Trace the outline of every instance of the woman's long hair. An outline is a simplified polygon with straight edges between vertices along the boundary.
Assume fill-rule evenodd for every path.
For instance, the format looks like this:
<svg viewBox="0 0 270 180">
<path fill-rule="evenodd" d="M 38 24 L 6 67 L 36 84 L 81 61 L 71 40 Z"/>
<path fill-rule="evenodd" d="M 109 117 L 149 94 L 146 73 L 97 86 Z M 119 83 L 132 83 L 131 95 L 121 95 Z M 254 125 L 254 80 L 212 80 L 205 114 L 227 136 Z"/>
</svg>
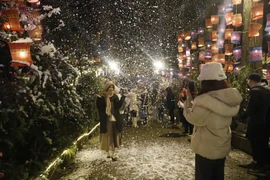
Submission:
<svg viewBox="0 0 270 180">
<path fill-rule="evenodd" d="M 219 90 L 228 88 L 229 86 L 228 82 L 226 81 L 228 80 L 223 80 L 219 81 L 215 80 L 203 80 L 205 81 L 201 81 L 201 90 L 199 94 L 199 95 L 210 92 L 211 91 Z"/>
</svg>

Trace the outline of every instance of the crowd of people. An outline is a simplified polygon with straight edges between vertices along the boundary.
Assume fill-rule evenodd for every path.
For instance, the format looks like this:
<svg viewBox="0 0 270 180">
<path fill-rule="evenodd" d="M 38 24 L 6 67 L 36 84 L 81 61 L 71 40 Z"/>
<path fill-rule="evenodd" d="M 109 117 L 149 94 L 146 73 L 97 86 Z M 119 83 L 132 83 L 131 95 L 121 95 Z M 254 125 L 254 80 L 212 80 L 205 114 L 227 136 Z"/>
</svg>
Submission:
<svg viewBox="0 0 270 180">
<path fill-rule="evenodd" d="M 103 91 L 97 95 L 97 103 L 98 115 L 100 123 L 100 146 L 101 150 L 106 150 L 108 158 L 112 158 L 113 161 L 117 160 L 114 149 L 121 146 L 121 135 L 124 127 L 127 122 L 131 122 L 132 127 L 137 128 L 142 124 L 147 124 L 148 120 L 148 108 L 149 104 L 153 105 L 154 111 L 156 111 L 154 119 L 158 121 L 164 121 L 165 115 L 168 115 L 168 123 L 173 125 L 177 123 L 182 124 L 184 131 L 183 133 L 191 135 L 191 147 L 195 154 L 195 180 L 224 180 L 224 173 L 225 161 L 231 149 L 231 130 L 232 118 L 238 114 L 242 100 L 242 96 L 238 90 L 229 86 L 226 75 L 221 64 L 216 62 L 203 65 L 197 80 L 200 82 L 199 92 L 194 81 L 184 79 L 179 88 L 172 87 L 168 87 L 159 90 L 155 97 L 151 96 L 149 90 L 145 89 L 142 91 L 137 88 L 131 89 L 124 88 L 120 89 L 111 81 L 107 81 Z M 262 80 L 260 75 L 256 73 L 252 73 L 247 78 L 247 83 L 249 90 L 249 98 L 247 107 L 245 107 L 245 112 L 241 118 L 247 119 L 247 127 L 246 136 L 251 145 L 253 161 L 249 164 L 242 166 L 248 168 L 248 173 L 256 175 L 269 173 L 270 157 L 270 153 L 268 144 L 270 136 L 270 89 L 266 80 Z M 178 121 L 175 116 L 178 111 Z"/>
</svg>

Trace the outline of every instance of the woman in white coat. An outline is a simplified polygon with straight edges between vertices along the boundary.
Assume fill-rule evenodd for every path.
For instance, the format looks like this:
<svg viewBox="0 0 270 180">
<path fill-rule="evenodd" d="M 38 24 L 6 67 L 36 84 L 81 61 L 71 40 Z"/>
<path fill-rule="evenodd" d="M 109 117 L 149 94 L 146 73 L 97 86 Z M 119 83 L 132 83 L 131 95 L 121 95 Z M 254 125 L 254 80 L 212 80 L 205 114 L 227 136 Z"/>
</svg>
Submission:
<svg viewBox="0 0 270 180">
<path fill-rule="evenodd" d="M 202 66 L 201 73 L 197 79 L 201 82 L 201 91 L 197 97 L 193 100 L 191 94 L 193 93 L 188 90 L 187 99 L 184 104 L 184 115 L 187 121 L 194 125 L 193 133 L 191 139 L 192 148 L 195 153 L 195 180 L 224 180 L 224 175 L 225 157 L 229 154 L 231 147 L 231 131 L 230 126 L 232 121 L 232 117 L 238 113 L 242 97 L 237 89 L 229 88 L 226 80 L 227 78 L 220 63 L 213 62 Z"/>
</svg>

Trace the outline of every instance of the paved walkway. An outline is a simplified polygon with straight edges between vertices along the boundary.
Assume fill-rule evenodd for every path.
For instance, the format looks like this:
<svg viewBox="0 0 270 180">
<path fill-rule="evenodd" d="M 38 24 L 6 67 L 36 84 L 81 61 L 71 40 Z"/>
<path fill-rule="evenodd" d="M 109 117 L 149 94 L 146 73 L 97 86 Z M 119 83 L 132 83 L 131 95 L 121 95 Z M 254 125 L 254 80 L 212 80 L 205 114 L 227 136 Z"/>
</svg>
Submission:
<svg viewBox="0 0 270 180">
<path fill-rule="evenodd" d="M 181 127 L 173 126 L 161 122 L 151 121 L 147 126 L 141 126 L 138 128 L 126 127 L 123 134 L 123 145 L 117 152 L 119 159 L 113 162 L 111 159 L 106 158 L 106 154 L 98 149 L 98 145 L 99 137 L 97 136 L 91 139 L 88 146 L 77 154 L 76 160 L 74 165 L 66 169 L 67 174 L 60 179 L 63 180 L 194 180 L 194 154 L 190 147 L 189 136 L 182 134 L 183 130 Z M 226 160 L 225 173 L 225 180 L 262 180 L 266 178 L 257 177 L 247 174 L 245 169 L 238 166 L 240 164 L 246 164 L 251 161 L 251 157 L 241 151 L 233 148 Z"/>
</svg>

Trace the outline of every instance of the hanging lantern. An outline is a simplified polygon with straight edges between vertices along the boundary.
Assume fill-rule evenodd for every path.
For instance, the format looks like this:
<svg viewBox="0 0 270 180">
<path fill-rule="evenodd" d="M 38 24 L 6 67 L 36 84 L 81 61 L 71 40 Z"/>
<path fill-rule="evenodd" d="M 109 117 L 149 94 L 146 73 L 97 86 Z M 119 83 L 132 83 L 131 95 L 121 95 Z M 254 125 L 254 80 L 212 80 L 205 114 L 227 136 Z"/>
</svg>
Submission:
<svg viewBox="0 0 270 180">
<path fill-rule="evenodd" d="M 250 23 L 249 32 L 248 36 L 251 37 L 255 37 L 260 35 L 259 31 L 262 26 L 261 24 L 257 23 Z"/>
<path fill-rule="evenodd" d="M 233 49 L 233 44 L 225 44 L 225 55 L 232 55 Z"/>
<path fill-rule="evenodd" d="M 198 30 L 198 34 L 203 34 L 204 32 L 204 28 L 203 27 L 199 27 Z"/>
<path fill-rule="evenodd" d="M 235 27 L 241 27 L 242 25 L 242 14 L 234 14 L 232 18 L 232 25 Z"/>
<path fill-rule="evenodd" d="M 268 43 L 268 57 L 270 57 L 270 41 L 266 42 Z"/>
<path fill-rule="evenodd" d="M 267 17 L 267 23 L 266 21 L 265 31 L 270 32 L 270 13 L 268 13 L 266 17 Z"/>
<path fill-rule="evenodd" d="M 234 29 L 225 29 L 225 40 L 231 40 L 231 33 L 232 33 Z"/>
<path fill-rule="evenodd" d="M 40 25 L 38 26 L 34 29 L 35 30 L 29 31 L 29 35 L 31 39 L 32 38 L 35 42 L 38 42 L 42 40 L 42 26 Z"/>
<path fill-rule="evenodd" d="M 262 57 L 263 59 L 262 54 L 262 47 L 257 46 L 255 47 L 251 47 L 250 50 L 250 62 L 257 62 L 262 61 Z"/>
<path fill-rule="evenodd" d="M 178 60 L 183 60 L 184 59 L 183 54 L 184 53 L 179 53 L 178 58 Z"/>
<path fill-rule="evenodd" d="M 226 25 L 231 25 L 232 23 L 232 18 L 234 14 L 233 12 L 230 12 L 226 13 L 224 17 L 225 17 Z"/>
<path fill-rule="evenodd" d="M 224 39 L 220 38 L 218 38 L 216 46 L 218 49 L 222 49 L 224 46 Z"/>
<path fill-rule="evenodd" d="M 211 24 L 213 24 L 214 25 L 219 23 L 219 16 L 217 15 L 211 15 Z"/>
<path fill-rule="evenodd" d="M 191 48 L 192 50 L 196 50 L 197 48 L 197 42 L 192 42 Z"/>
<path fill-rule="evenodd" d="M 184 31 L 184 39 L 186 40 L 190 40 L 191 38 L 190 31 L 186 31 L 185 33 Z"/>
<path fill-rule="evenodd" d="M 37 3 L 41 0 L 27 0 L 28 3 Z"/>
<path fill-rule="evenodd" d="M 204 38 L 202 37 L 198 39 L 198 47 L 203 47 L 205 45 L 204 42 Z"/>
<path fill-rule="evenodd" d="M 181 63 L 178 64 L 180 71 L 183 67 L 183 64 Z"/>
<path fill-rule="evenodd" d="M 205 49 L 205 58 L 207 59 L 211 59 L 212 58 L 212 54 L 211 49 Z"/>
<path fill-rule="evenodd" d="M 217 30 L 212 30 L 212 41 L 217 41 L 218 37 Z"/>
<path fill-rule="evenodd" d="M 238 5 L 242 3 L 242 0 L 232 0 L 233 5 Z"/>
<path fill-rule="evenodd" d="M 229 73 L 233 71 L 233 63 L 229 61 L 226 61 L 225 64 L 224 71 Z"/>
<path fill-rule="evenodd" d="M 192 29 L 190 35 L 191 33 L 191 38 L 194 39 L 197 37 L 197 31 L 194 29 Z"/>
<path fill-rule="evenodd" d="M 178 47 L 178 52 L 183 52 L 183 49 L 182 44 L 179 44 Z"/>
<path fill-rule="evenodd" d="M 216 43 L 212 43 L 211 49 L 212 53 L 218 53 L 218 49 L 219 50 L 216 46 Z"/>
<path fill-rule="evenodd" d="M 251 8 L 252 14 L 252 20 L 257 20 L 262 18 L 263 16 L 263 10 L 264 4 L 262 3 L 260 3 L 256 5 Z"/>
<path fill-rule="evenodd" d="M 235 44 L 239 44 L 241 41 L 241 31 L 233 31 L 231 34 L 231 43 Z"/>
<path fill-rule="evenodd" d="M 5 21 L 5 22 L 2 27 L 3 30 L 12 31 L 23 31 L 23 29 L 21 27 L 19 20 L 19 11 L 16 9 L 9 9 L 7 10 L 3 10 L 2 12 L 2 16 Z"/>
<path fill-rule="evenodd" d="M 224 0 L 225 10 L 225 12 L 229 12 L 233 11 L 233 5 L 232 0 Z"/>
<path fill-rule="evenodd" d="M 208 48 L 210 48 L 212 44 L 212 33 L 211 32 L 207 32 L 205 35 L 205 46 Z"/>
<path fill-rule="evenodd" d="M 223 16 L 225 11 L 225 5 L 221 4 L 223 5 L 218 5 L 218 14 L 219 16 Z"/>
<path fill-rule="evenodd" d="M 177 39 L 179 43 L 183 41 L 181 34 L 178 34 Z"/>
<path fill-rule="evenodd" d="M 242 57 L 242 47 L 240 46 L 236 47 L 234 47 L 233 50 L 233 55 L 234 59 L 238 60 L 239 59 Z"/>
<path fill-rule="evenodd" d="M 200 51 L 199 54 L 199 61 L 204 61 L 205 59 L 205 51 Z"/>
<path fill-rule="evenodd" d="M 187 59 L 186 64 L 187 67 L 190 67 L 191 64 L 190 59 Z"/>
<path fill-rule="evenodd" d="M 12 42 L 8 43 L 9 46 L 12 59 L 11 64 L 12 67 L 17 66 L 23 66 L 27 65 L 29 66 L 33 63 L 31 58 L 30 49 L 31 42 Z"/>
<path fill-rule="evenodd" d="M 224 64 L 225 62 L 225 54 L 217 54 L 213 55 L 212 61 L 213 60 L 215 62 L 220 62 L 218 63 Z"/>
<path fill-rule="evenodd" d="M 224 34 L 225 32 L 225 28 L 227 27 L 223 24 L 219 24 L 217 28 L 217 33 L 220 34 Z"/>
<path fill-rule="evenodd" d="M 211 23 L 211 18 L 207 18 L 206 20 L 205 18 L 205 24 L 206 28 L 212 28 L 213 27 Z"/>
</svg>

